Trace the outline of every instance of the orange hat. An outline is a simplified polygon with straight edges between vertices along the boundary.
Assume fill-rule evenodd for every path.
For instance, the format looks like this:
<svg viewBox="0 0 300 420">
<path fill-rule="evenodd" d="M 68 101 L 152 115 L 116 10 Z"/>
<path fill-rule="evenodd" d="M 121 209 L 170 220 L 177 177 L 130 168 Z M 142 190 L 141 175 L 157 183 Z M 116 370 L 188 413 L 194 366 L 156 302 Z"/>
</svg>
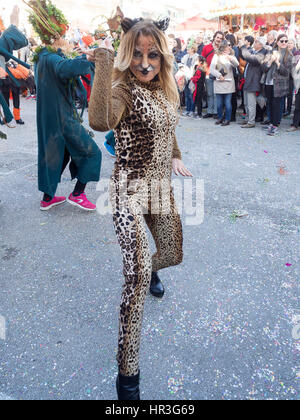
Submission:
<svg viewBox="0 0 300 420">
<path fill-rule="evenodd" d="M 87 35 L 87 36 L 82 37 L 82 41 L 88 46 L 89 46 L 95 42 L 94 39 L 91 35 Z"/>
</svg>

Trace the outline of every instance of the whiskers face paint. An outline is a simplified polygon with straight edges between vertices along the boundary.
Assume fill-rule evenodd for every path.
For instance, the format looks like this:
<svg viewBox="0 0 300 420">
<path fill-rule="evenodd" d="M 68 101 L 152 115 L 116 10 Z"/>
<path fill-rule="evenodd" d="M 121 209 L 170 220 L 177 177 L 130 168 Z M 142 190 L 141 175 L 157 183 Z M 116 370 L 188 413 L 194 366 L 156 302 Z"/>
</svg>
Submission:
<svg viewBox="0 0 300 420">
<path fill-rule="evenodd" d="M 154 72 L 156 68 L 151 65 L 149 65 L 148 68 L 144 68 L 143 66 L 139 66 L 137 67 L 137 71 L 141 72 L 144 76 L 147 76 L 150 72 Z"/>
</svg>

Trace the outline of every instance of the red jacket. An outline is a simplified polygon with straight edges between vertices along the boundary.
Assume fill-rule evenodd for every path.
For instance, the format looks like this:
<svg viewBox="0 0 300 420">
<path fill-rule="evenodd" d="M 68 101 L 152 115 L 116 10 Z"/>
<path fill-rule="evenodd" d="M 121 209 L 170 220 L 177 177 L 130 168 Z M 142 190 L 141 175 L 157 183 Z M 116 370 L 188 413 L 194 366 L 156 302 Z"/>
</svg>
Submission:
<svg viewBox="0 0 300 420">
<path fill-rule="evenodd" d="M 90 102 L 91 92 L 92 88 L 90 84 L 89 84 L 84 80 L 82 78 L 82 82 L 87 92 L 87 99 L 88 103 Z M 84 78 L 86 78 L 91 81 L 91 75 L 89 74 L 84 76 L 86 77 Z"/>
<path fill-rule="evenodd" d="M 215 53 L 213 52 L 214 48 L 213 44 L 209 44 L 204 47 L 202 52 L 202 56 L 207 59 L 208 68 L 209 67 L 211 66 L 211 63 Z"/>
<path fill-rule="evenodd" d="M 198 87 L 198 83 L 202 76 L 202 71 L 198 68 L 195 74 L 192 78 L 191 80 L 194 84 L 196 88 L 194 92 L 193 98 L 195 103 L 197 95 Z"/>
</svg>

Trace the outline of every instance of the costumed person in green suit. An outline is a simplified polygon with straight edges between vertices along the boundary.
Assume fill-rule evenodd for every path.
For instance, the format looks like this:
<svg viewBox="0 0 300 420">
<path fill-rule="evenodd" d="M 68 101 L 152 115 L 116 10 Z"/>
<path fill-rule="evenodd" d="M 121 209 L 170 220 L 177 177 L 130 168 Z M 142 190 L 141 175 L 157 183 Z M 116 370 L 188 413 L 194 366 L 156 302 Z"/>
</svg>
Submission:
<svg viewBox="0 0 300 420">
<path fill-rule="evenodd" d="M 5 124 L 10 127 L 10 123 L 14 118 L 11 112 L 3 94 L 2 95 L 2 91 L 5 91 L 4 83 L 8 75 L 13 84 L 17 87 L 20 86 L 19 82 L 16 80 L 10 71 L 8 66 L 6 64 L 9 60 L 13 60 L 27 68 L 31 67 L 17 58 L 13 55 L 13 51 L 16 51 L 28 45 L 28 41 L 24 34 L 19 31 L 16 26 L 12 25 L 3 32 L 0 38 L 0 111 L 2 107 L 3 115 L 1 110 L 0 112 L 0 123 L 1 125 Z M 0 132 L 0 137 L 6 138 L 6 134 Z"/>
<path fill-rule="evenodd" d="M 48 0 L 24 2 L 32 9 L 29 19 L 44 45 L 35 51 L 35 73 L 37 88 L 37 110 L 38 144 L 39 153 L 38 160 L 38 170 L 39 190 L 44 193 L 40 209 L 46 211 L 66 201 L 75 206 L 87 211 L 96 211 L 96 206 L 89 201 L 85 194 L 86 183 L 99 181 L 102 157 L 100 150 L 88 132 L 81 123 L 81 118 L 78 114 L 74 102 L 74 92 L 79 89 L 87 95 L 79 77 L 90 73 L 91 64 L 84 55 L 74 58 L 73 47 L 62 38 L 68 28 L 66 19 L 62 13 Z M 58 184 L 65 169 L 69 163 L 72 179 L 78 179 L 73 193 L 68 197 L 55 197 Z"/>
</svg>

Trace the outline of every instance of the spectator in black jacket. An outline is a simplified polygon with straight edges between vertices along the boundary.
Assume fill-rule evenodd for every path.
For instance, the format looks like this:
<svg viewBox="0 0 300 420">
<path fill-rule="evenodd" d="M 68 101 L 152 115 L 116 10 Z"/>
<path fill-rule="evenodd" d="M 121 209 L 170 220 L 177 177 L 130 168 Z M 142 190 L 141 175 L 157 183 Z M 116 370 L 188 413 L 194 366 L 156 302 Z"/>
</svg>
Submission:
<svg viewBox="0 0 300 420">
<path fill-rule="evenodd" d="M 293 59 L 293 69 L 292 74 L 296 92 L 295 109 L 292 125 L 287 131 L 289 132 L 293 132 L 297 130 L 300 126 L 300 51 L 295 53 L 295 55 Z"/>
<path fill-rule="evenodd" d="M 267 55 L 262 66 L 265 80 L 264 83 L 266 96 L 268 101 L 270 114 L 270 125 L 268 129 L 268 135 L 273 136 L 277 134 L 282 116 L 282 108 L 283 98 L 289 94 L 289 80 L 292 69 L 292 57 L 293 57 L 288 48 L 288 37 L 284 34 L 280 34 L 277 39 L 276 46 L 272 53 L 272 54 Z"/>
<path fill-rule="evenodd" d="M 294 97 L 294 93 L 295 89 L 294 82 L 292 74 L 290 75 L 289 84 L 289 93 L 285 99 L 284 102 L 284 112 L 283 116 L 286 117 L 290 115 L 292 111 L 292 106 Z M 293 39 L 289 39 L 288 44 L 288 48 L 291 53 L 294 57 L 297 51 L 296 45 L 296 41 Z"/>
<path fill-rule="evenodd" d="M 240 50 L 241 56 L 247 63 L 244 74 L 245 81 L 244 88 L 244 93 L 247 117 L 247 121 L 243 122 L 242 128 L 251 128 L 255 127 L 256 112 L 257 98 L 257 94 L 261 92 L 261 80 L 263 72 L 261 67 L 267 53 L 265 48 L 266 42 L 263 37 L 260 37 L 255 40 L 253 49 L 249 49 L 245 46 L 240 45 L 241 49 Z"/>
</svg>

